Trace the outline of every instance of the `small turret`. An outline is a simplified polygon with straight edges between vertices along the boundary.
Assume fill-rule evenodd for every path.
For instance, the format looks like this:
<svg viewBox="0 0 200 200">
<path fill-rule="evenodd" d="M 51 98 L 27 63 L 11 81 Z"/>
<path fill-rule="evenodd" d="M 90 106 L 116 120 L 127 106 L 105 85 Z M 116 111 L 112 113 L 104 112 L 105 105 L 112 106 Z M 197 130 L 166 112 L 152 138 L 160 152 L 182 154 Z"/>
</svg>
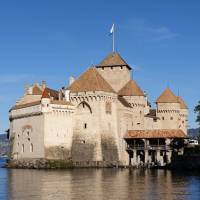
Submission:
<svg viewBox="0 0 200 200">
<path fill-rule="evenodd" d="M 41 100 L 42 108 L 43 112 L 47 112 L 49 110 L 49 106 L 50 102 L 51 101 L 50 96 L 47 90 L 48 89 L 44 89 L 43 93 L 42 94 Z"/>
</svg>

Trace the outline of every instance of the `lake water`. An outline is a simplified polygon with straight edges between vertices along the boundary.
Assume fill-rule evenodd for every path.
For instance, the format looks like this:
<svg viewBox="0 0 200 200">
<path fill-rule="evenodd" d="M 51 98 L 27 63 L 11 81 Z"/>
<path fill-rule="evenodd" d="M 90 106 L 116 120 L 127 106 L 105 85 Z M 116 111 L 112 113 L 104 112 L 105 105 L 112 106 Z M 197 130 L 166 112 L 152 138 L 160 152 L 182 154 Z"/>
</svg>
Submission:
<svg viewBox="0 0 200 200">
<path fill-rule="evenodd" d="M 0 168 L 0 200 L 70 200 L 74 199 L 87 200 L 152 200 L 180 200 L 185 199 L 200 200 L 200 173 L 180 173 L 162 170 L 133 170 L 131 171 L 127 169 L 85 169 L 63 170 L 36 170 L 6 169 Z"/>
</svg>

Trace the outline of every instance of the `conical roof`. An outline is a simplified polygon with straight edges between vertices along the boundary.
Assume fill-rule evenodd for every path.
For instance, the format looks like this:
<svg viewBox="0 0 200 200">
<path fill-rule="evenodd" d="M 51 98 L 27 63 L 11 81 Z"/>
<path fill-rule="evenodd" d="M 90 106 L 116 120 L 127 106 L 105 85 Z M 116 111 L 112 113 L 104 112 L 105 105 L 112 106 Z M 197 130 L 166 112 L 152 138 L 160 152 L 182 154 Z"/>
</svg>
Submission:
<svg viewBox="0 0 200 200">
<path fill-rule="evenodd" d="M 44 98 L 50 98 L 50 96 L 46 88 L 45 88 L 42 94 L 42 98 L 41 96 L 42 100 Z"/>
<path fill-rule="evenodd" d="M 115 93 L 115 92 L 112 88 L 106 81 L 98 72 L 95 67 L 91 67 L 85 72 L 75 81 L 68 87 L 68 91 L 69 90 L 72 92 L 79 92 L 96 91 L 101 91 Z"/>
<path fill-rule="evenodd" d="M 160 96 L 156 101 L 156 103 L 179 103 L 178 97 L 175 95 L 174 94 L 168 87 Z"/>
<path fill-rule="evenodd" d="M 114 52 L 112 54 L 111 52 L 108 56 L 107 55 L 105 59 L 103 59 L 99 65 L 96 66 L 98 67 L 103 67 L 118 66 L 127 66 L 130 70 L 131 68 L 124 60 L 120 55 L 119 53 Z"/>
<path fill-rule="evenodd" d="M 179 96 L 178 95 L 178 99 L 180 104 L 180 108 L 183 109 L 188 109 L 188 108 L 186 104 L 183 99 Z"/>
<path fill-rule="evenodd" d="M 120 91 L 119 89 L 118 95 L 121 96 L 144 96 L 144 93 L 143 92 L 134 80 L 130 80 Z"/>
</svg>

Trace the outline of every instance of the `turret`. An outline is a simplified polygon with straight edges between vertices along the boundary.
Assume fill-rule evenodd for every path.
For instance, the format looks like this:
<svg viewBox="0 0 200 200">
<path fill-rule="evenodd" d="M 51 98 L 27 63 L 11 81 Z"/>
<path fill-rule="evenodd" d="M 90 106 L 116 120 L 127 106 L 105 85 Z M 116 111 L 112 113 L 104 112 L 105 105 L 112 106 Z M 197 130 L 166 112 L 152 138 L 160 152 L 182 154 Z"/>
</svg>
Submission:
<svg viewBox="0 0 200 200">
<path fill-rule="evenodd" d="M 179 100 L 177 96 L 168 88 L 160 95 L 160 97 L 156 100 L 157 108 L 157 117 L 161 118 L 160 119 L 160 123 L 161 129 L 179 129 L 179 122 L 180 106 Z"/>
<path fill-rule="evenodd" d="M 44 89 L 43 93 L 42 94 L 41 100 L 42 110 L 44 112 L 48 112 L 49 111 L 49 107 L 50 101 L 50 99 L 51 101 L 50 96 L 47 90 L 47 89 Z"/>
<path fill-rule="evenodd" d="M 132 108 L 133 112 L 132 128 L 137 129 L 143 129 L 144 127 L 144 115 L 148 113 L 149 112 L 145 109 L 148 107 L 147 102 L 147 100 L 143 92 L 138 85 L 134 80 L 131 80 L 127 82 L 124 87 L 119 90 L 118 95 L 123 97 L 129 104 Z"/>
</svg>

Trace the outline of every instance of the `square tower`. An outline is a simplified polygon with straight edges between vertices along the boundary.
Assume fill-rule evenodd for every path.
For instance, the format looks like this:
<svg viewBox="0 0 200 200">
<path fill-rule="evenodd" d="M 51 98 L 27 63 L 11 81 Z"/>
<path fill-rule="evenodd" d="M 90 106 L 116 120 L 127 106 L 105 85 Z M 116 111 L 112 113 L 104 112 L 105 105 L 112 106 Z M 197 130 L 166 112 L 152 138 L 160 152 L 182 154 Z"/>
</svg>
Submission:
<svg viewBox="0 0 200 200">
<path fill-rule="evenodd" d="M 107 82 L 111 85 L 113 89 L 117 92 L 131 79 L 131 68 L 123 59 L 118 53 L 113 52 L 113 53 L 110 54 L 98 65 L 96 67 L 98 71 Z"/>
</svg>

